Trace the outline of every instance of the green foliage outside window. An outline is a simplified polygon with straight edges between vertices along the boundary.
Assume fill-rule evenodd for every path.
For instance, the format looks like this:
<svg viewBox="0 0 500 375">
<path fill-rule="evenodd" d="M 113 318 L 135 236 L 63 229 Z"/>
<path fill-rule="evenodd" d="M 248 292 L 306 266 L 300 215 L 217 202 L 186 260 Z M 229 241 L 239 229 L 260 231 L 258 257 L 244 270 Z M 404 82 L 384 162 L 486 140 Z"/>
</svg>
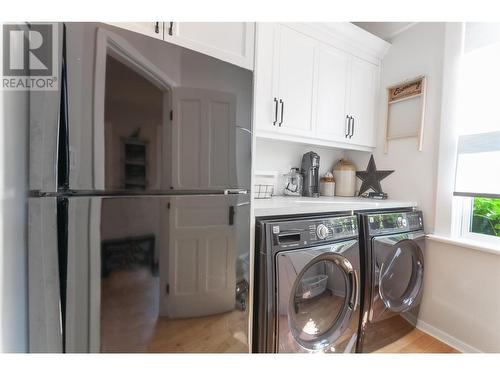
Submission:
<svg viewBox="0 0 500 375">
<path fill-rule="evenodd" d="M 481 198 L 475 197 L 473 201 L 473 207 L 471 228 L 471 232 L 491 235 L 500 237 L 500 199 L 495 198 Z"/>
</svg>

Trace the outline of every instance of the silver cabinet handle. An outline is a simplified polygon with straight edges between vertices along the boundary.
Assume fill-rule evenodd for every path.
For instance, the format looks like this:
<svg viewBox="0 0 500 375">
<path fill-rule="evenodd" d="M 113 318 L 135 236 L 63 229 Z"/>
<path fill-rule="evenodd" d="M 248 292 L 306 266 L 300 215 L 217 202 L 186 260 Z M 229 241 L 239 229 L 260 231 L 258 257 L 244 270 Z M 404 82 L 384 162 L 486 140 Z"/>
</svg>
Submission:
<svg viewBox="0 0 500 375">
<path fill-rule="evenodd" d="M 281 112 L 279 126 L 280 128 L 283 122 L 284 105 L 284 102 L 281 98 L 279 101 L 281 105 Z"/>
<path fill-rule="evenodd" d="M 156 34 L 157 33 L 158 35 L 159 31 L 159 22 L 155 22 L 154 30 Z"/>
<path fill-rule="evenodd" d="M 273 126 L 275 126 L 278 119 L 278 101 L 276 97 L 274 98 L 273 98 L 275 105 L 275 114 L 273 124 Z"/>
<path fill-rule="evenodd" d="M 346 116 L 346 123 L 345 136 L 347 139 L 350 133 L 350 118 L 347 114 Z"/>
<path fill-rule="evenodd" d="M 349 138 L 353 138 L 352 137 L 354 134 L 354 127 L 355 121 L 354 117 L 351 116 L 352 123 L 351 130 L 351 135 L 350 133 Z"/>
<path fill-rule="evenodd" d="M 169 22 L 169 26 L 168 33 L 171 37 L 173 34 L 173 24 L 174 24 L 173 22 Z"/>
</svg>

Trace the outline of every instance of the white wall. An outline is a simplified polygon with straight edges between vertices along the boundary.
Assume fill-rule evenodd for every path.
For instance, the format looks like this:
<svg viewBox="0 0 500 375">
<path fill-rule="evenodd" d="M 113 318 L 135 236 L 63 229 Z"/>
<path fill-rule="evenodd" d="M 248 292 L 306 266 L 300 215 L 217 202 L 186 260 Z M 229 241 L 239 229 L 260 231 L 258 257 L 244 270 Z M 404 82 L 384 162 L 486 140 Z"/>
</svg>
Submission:
<svg viewBox="0 0 500 375">
<path fill-rule="evenodd" d="M 340 159 L 344 157 L 344 151 L 335 149 L 324 148 L 319 146 L 311 146 L 303 144 L 261 138 L 257 138 L 254 151 L 255 155 L 254 164 L 253 168 L 255 172 L 264 171 L 268 172 L 272 171 L 277 172 L 280 177 L 277 182 L 275 188 L 275 195 L 282 195 L 282 174 L 288 173 L 291 167 L 296 167 L 300 168 L 303 154 L 312 151 L 316 152 L 320 157 L 320 176 L 327 172 L 332 170 L 336 162 Z"/>
<path fill-rule="evenodd" d="M 374 155 L 375 161 L 378 169 L 396 170 L 393 174 L 383 180 L 381 184 L 383 189 L 391 199 L 417 201 L 424 214 L 425 223 L 427 231 L 432 231 L 434 226 L 436 174 L 437 168 L 437 155 L 439 135 L 444 39 L 444 32 L 445 28 L 443 23 L 420 23 L 400 34 L 392 42 L 392 46 L 383 60 L 381 65 L 379 115 L 377 134 L 377 145 Z M 384 155 L 384 137 L 386 97 L 385 87 L 419 76 L 424 74 L 427 78 L 427 103 L 426 107 L 423 152 L 418 152 L 416 138 L 396 140 L 389 143 L 388 153 Z M 346 153 L 356 165 L 359 171 L 366 168 L 370 154 L 365 152 L 347 151 Z"/>
<path fill-rule="evenodd" d="M 28 344 L 27 327 L 27 268 L 26 245 L 26 225 L 27 151 L 28 98 L 26 92 L 4 92 L 0 91 L 0 111 L 1 115 L 0 128 L 0 270 L 0 352 L 26 352 Z"/>
<path fill-rule="evenodd" d="M 424 283 L 424 292 L 419 319 L 418 327 L 464 352 L 500 352 L 500 255 L 438 242 L 427 238 L 426 243 Z"/>
</svg>

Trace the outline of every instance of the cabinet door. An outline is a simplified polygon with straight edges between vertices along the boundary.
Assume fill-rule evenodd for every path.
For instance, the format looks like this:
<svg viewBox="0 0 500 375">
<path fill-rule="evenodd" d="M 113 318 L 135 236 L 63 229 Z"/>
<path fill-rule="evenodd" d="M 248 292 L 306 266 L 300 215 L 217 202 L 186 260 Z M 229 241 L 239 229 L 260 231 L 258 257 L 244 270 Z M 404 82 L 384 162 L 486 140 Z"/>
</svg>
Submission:
<svg viewBox="0 0 500 375">
<path fill-rule="evenodd" d="M 315 58 L 315 51 L 317 44 L 315 40 L 301 33 L 291 29 L 286 26 L 280 26 L 279 49 L 279 57 L 275 63 L 277 67 L 276 74 L 278 74 L 276 95 L 281 101 L 279 104 L 278 124 L 281 132 L 286 134 L 313 137 L 314 135 L 312 123 L 312 110 L 313 98 Z"/>
<path fill-rule="evenodd" d="M 165 26 L 165 40 L 194 50 L 248 69 L 253 70 L 254 46 L 254 33 L 255 23 L 247 22 L 167 22 Z"/>
<path fill-rule="evenodd" d="M 257 23 L 256 38 L 256 53 L 254 73 L 254 125 L 258 131 L 262 130 L 268 132 L 277 132 L 278 128 L 277 124 L 278 108 L 277 98 L 273 96 L 273 71 L 274 61 L 277 57 L 278 52 L 276 48 L 277 45 L 278 29 L 277 23 Z"/>
<path fill-rule="evenodd" d="M 318 57 L 316 105 L 315 109 L 316 121 L 316 138 L 345 142 L 347 131 L 347 120 L 346 116 L 348 92 L 349 56 L 338 50 L 324 45 L 319 48 Z"/>
<path fill-rule="evenodd" d="M 139 33 L 152 37 L 159 39 L 163 39 L 164 27 L 164 22 L 121 22 L 117 23 L 108 23 L 114 26 L 122 28 Z"/>
<path fill-rule="evenodd" d="M 377 121 L 375 114 L 375 105 L 377 94 L 377 88 L 378 66 L 355 57 L 351 58 L 351 74 L 350 93 L 348 114 L 353 117 L 351 124 L 351 131 L 352 137 L 349 137 L 350 143 L 364 146 L 375 147 L 375 132 Z"/>
</svg>

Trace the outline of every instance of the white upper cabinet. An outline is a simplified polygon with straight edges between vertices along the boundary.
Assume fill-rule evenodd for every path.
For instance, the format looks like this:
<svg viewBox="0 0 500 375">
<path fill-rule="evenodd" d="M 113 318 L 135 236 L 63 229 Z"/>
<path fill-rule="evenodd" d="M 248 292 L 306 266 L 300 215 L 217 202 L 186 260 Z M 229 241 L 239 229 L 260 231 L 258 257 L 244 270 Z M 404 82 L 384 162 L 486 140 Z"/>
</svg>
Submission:
<svg viewBox="0 0 500 375">
<path fill-rule="evenodd" d="M 109 24 L 132 31 L 152 37 L 159 39 L 163 39 L 164 31 L 164 22 L 123 22 L 121 23 L 109 23 Z"/>
<path fill-rule="evenodd" d="M 247 22 L 165 22 L 165 28 L 164 39 L 168 41 L 208 55 L 231 63 L 248 69 L 253 71 L 254 59 L 254 35 L 255 23 Z"/>
<path fill-rule="evenodd" d="M 236 65 L 253 71 L 254 64 L 254 43 L 255 23 L 249 22 L 138 22 L 134 23 L 110 23 L 111 25 L 123 28 L 146 35 L 167 41 Z"/>
<path fill-rule="evenodd" d="M 351 118 L 349 140 L 353 144 L 375 147 L 375 136 L 376 118 L 375 109 L 379 70 L 379 67 L 363 60 L 353 57 L 351 61 L 350 89 L 348 114 Z"/>
<path fill-rule="evenodd" d="M 316 136 L 328 140 L 346 142 L 348 120 L 347 116 L 349 74 L 350 66 L 349 67 L 350 56 L 336 49 L 325 45 L 321 45 L 318 54 L 317 83 L 316 106 Z"/>
<path fill-rule="evenodd" d="M 375 107 L 377 94 L 379 67 L 376 65 L 327 46 L 320 46 L 317 74 L 316 123 L 315 129 L 317 138 L 340 142 L 355 146 L 375 147 L 375 138 L 376 118 Z"/>
<path fill-rule="evenodd" d="M 277 109 L 275 113 L 277 122 L 276 126 L 283 128 L 287 134 L 309 136 L 313 134 L 312 116 L 315 61 L 315 49 L 317 42 L 313 39 L 303 34 L 282 25 L 279 29 L 278 45 L 274 48 L 278 48 L 279 52 L 274 63 L 276 72 L 273 101 Z"/>
<path fill-rule="evenodd" d="M 278 35 L 278 29 L 274 23 L 259 23 L 256 32 L 256 46 L 258 46 L 256 52 L 254 78 L 254 128 L 268 132 L 276 132 L 276 127 L 278 112 L 278 106 L 277 97 L 273 97 L 273 67 L 274 57 L 277 52 L 274 48 L 277 42 Z"/>
<path fill-rule="evenodd" d="M 375 131 L 377 123 L 376 100 L 378 92 L 379 68 L 381 58 L 388 48 L 389 44 L 351 24 L 285 24 L 257 23 L 254 99 L 254 122 L 258 137 L 271 138 L 327 146 L 363 150 L 369 150 L 375 147 Z"/>
</svg>

